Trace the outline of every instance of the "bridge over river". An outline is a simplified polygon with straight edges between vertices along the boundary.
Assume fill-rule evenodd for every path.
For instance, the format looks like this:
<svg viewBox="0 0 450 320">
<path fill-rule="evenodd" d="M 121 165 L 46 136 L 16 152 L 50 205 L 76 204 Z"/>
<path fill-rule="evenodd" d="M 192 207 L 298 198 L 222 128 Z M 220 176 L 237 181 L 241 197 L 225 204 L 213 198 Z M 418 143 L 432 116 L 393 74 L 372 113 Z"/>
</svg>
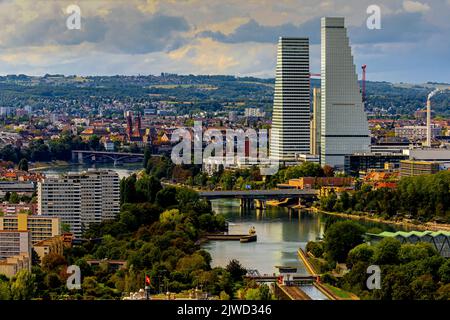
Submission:
<svg viewBox="0 0 450 320">
<path fill-rule="evenodd" d="M 254 207 L 264 209 L 266 200 L 296 199 L 299 199 L 299 205 L 301 200 L 310 200 L 316 198 L 318 194 L 318 190 L 312 189 L 271 189 L 269 190 L 242 190 L 220 191 L 203 191 L 199 192 L 201 197 L 211 200 L 215 199 L 232 198 L 240 199 L 241 203 L 241 207 L 254 208 Z"/>
</svg>

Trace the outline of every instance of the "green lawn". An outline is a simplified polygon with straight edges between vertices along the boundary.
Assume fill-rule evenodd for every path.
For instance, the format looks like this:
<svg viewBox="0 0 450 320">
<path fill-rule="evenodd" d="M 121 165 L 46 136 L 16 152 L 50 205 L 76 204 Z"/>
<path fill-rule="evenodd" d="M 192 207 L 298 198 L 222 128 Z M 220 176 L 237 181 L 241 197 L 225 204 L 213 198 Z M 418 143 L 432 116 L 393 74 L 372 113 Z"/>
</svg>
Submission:
<svg viewBox="0 0 450 320">
<path fill-rule="evenodd" d="M 346 300 L 359 300 L 359 299 L 355 294 L 348 292 L 336 287 L 332 286 L 328 284 L 323 283 L 322 285 L 326 287 L 328 289 L 335 295 L 340 298 Z"/>
</svg>

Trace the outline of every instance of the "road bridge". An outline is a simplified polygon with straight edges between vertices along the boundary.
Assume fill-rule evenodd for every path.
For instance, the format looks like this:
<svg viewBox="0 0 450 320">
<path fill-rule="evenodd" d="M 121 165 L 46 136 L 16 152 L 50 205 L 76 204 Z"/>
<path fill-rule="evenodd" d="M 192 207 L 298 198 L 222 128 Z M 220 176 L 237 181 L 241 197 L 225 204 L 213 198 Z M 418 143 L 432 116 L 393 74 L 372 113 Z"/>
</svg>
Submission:
<svg viewBox="0 0 450 320">
<path fill-rule="evenodd" d="M 288 199 L 299 199 L 299 205 L 302 200 L 312 200 L 316 198 L 318 194 L 318 190 L 312 189 L 308 189 L 304 190 L 300 189 L 272 189 L 268 190 L 242 190 L 220 191 L 203 191 L 199 192 L 199 196 L 210 200 L 226 198 L 236 198 L 241 200 L 241 207 L 250 208 L 265 209 L 265 201 L 273 199 L 275 200 Z"/>
<path fill-rule="evenodd" d="M 143 161 L 144 157 L 144 153 L 135 153 L 119 152 L 101 151 L 79 150 L 72 150 L 72 162 L 77 162 L 81 164 L 85 162 L 114 162 L 115 165 L 119 162 L 138 162 Z M 161 156 L 159 155 L 152 155 L 152 157 L 157 156 Z"/>
</svg>

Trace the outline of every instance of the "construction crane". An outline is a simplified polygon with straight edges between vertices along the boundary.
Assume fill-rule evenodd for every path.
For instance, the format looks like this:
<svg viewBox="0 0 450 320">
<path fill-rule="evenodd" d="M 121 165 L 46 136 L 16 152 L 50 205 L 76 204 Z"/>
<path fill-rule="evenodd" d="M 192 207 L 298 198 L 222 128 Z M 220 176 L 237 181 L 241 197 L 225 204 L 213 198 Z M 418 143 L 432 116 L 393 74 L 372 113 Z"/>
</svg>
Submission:
<svg viewBox="0 0 450 320">
<path fill-rule="evenodd" d="M 362 100 L 364 104 L 366 100 L 366 64 L 365 64 L 361 66 L 362 70 Z"/>
</svg>

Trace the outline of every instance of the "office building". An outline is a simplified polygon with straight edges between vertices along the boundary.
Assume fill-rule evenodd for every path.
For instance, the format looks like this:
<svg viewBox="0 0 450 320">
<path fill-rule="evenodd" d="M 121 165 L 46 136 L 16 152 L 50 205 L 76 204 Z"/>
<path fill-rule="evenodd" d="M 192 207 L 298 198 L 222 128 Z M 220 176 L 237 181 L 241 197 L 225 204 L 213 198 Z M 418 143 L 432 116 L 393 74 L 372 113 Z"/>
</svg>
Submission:
<svg viewBox="0 0 450 320">
<path fill-rule="evenodd" d="M 427 174 L 433 174 L 439 172 L 440 168 L 439 163 L 435 162 L 424 161 L 410 160 L 402 160 L 400 163 L 400 177 L 417 176 Z"/>
<path fill-rule="evenodd" d="M 76 237 L 80 237 L 83 231 L 87 229 L 91 223 L 98 223 L 116 218 L 120 208 L 120 196 L 119 177 L 117 173 L 111 170 L 88 170 L 87 172 L 79 173 L 70 173 L 57 178 L 47 178 L 38 184 L 38 213 L 41 215 L 52 216 L 61 218 L 61 222 L 70 226 L 70 230 Z"/>
<path fill-rule="evenodd" d="M 357 176 L 361 173 L 364 174 L 370 171 L 381 171 L 386 170 L 387 164 L 391 169 L 400 168 L 400 161 L 408 159 L 408 156 L 402 154 L 396 153 L 354 153 L 356 154 L 346 155 L 345 158 L 345 162 L 344 169 L 345 173 L 353 176 Z"/>
<path fill-rule="evenodd" d="M 427 126 L 404 126 L 402 127 L 397 127 L 393 130 L 395 130 L 395 135 L 396 137 L 405 138 L 412 142 L 425 140 L 427 137 Z M 440 135 L 442 131 L 442 129 L 439 125 L 432 124 L 431 127 L 431 137 L 433 138 Z"/>
<path fill-rule="evenodd" d="M 32 244 L 34 244 L 43 240 L 48 239 L 61 234 L 60 225 L 60 218 L 58 217 L 43 216 L 37 215 L 31 215 L 20 213 L 16 215 L 7 215 L 0 217 L 0 230 L 17 231 L 30 231 Z"/>
<path fill-rule="evenodd" d="M 310 153 L 310 97 L 309 66 L 309 38 L 290 38 L 280 37 L 278 45 L 275 88 L 274 99 L 270 148 L 270 156 L 275 159 L 285 163 L 295 162 L 296 154 L 306 154 Z"/>
<path fill-rule="evenodd" d="M 332 18 L 326 17 L 321 19 L 321 137 L 321 165 L 327 164 L 339 168 L 344 168 L 345 155 L 361 152 L 369 152 L 370 139 L 367 118 L 363 105 L 356 71 L 343 18 Z"/>
<path fill-rule="evenodd" d="M 371 144 L 370 149 L 372 154 L 373 153 L 377 154 L 384 153 L 395 153 L 402 154 L 404 150 L 409 148 L 409 142 L 407 141 L 378 141 L 375 143 Z"/>
</svg>

